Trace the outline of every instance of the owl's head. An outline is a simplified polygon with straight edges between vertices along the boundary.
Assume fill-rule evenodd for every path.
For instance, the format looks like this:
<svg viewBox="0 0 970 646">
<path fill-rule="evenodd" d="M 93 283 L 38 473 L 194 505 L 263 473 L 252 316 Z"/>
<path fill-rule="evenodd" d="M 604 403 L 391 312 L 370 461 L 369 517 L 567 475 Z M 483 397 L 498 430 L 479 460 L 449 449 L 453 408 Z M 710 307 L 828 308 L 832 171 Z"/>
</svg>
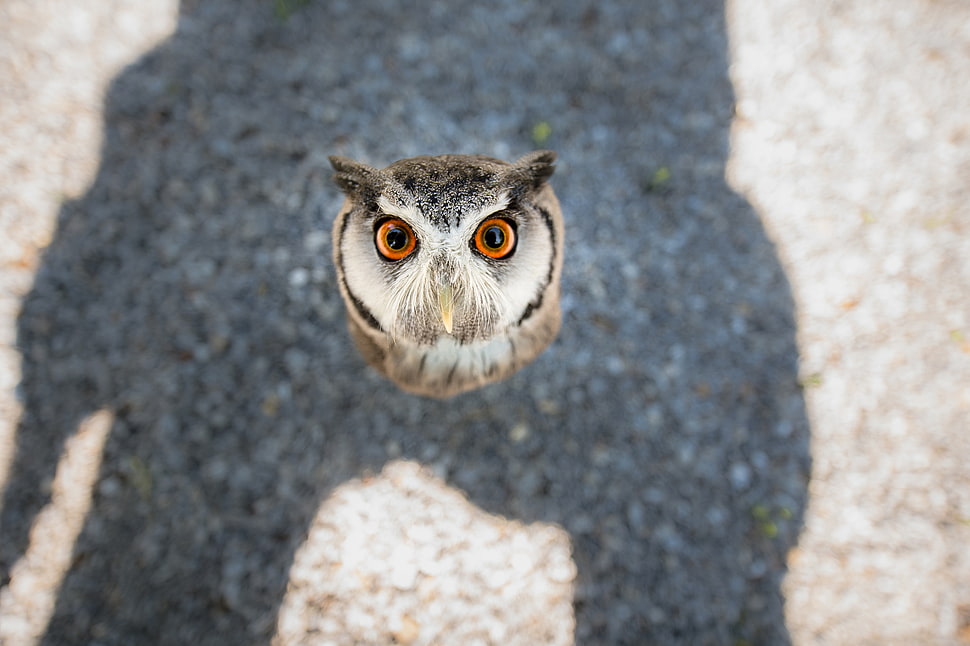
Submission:
<svg viewBox="0 0 970 646">
<path fill-rule="evenodd" d="M 558 299 L 558 278 L 562 241 L 561 220 L 555 198 L 545 181 L 553 174 L 555 153 L 538 150 L 512 163 L 482 156 L 450 155 L 408 158 L 380 170 L 343 157 L 331 157 L 336 183 L 347 196 L 334 227 L 334 255 L 343 294 L 362 324 L 387 334 L 392 341 L 428 345 L 447 335 L 462 344 L 489 339 L 529 318 L 541 305 L 544 297 Z"/>
</svg>

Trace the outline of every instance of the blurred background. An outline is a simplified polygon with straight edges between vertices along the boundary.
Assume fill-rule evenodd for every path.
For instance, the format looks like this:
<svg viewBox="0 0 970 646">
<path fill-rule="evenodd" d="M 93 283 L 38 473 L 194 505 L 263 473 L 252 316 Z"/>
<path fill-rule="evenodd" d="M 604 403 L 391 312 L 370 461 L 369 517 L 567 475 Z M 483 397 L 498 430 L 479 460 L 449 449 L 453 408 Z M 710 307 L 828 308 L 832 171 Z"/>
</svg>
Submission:
<svg viewBox="0 0 970 646">
<path fill-rule="evenodd" d="M 861 2 L 496 2 L 483 5 L 338 0 L 40 1 L 5 0 L 0 5 L 0 636 L 2 644 L 970 644 L 970 155 L 970 6 L 960 0 Z M 563 331 L 548 352 L 508 381 L 443 402 L 405 395 L 366 368 L 347 337 L 330 257 L 329 227 L 340 203 L 325 156 L 339 153 L 379 166 L 413 154 L 482 153 L 510 160 L 537 147 L 560 153 L 554 183 L 567 223 Z"/>
</svg>

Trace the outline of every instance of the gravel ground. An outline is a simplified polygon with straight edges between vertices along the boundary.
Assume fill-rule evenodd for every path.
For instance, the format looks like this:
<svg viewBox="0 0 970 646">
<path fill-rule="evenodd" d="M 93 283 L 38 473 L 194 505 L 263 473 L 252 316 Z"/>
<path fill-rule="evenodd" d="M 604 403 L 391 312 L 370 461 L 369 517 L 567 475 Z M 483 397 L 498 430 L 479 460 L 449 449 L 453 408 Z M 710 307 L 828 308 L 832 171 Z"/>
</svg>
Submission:
<svg viewBox="0 0 970 646">
<path fill-rule="evenodd" d="M 465 7 L 438 1 L 405 10 L 400 3 L 224 0 L 147 3 L 6 0 L 0 7 L 0 225 L 0 485 L 0 640 L 5 644 L 970 644 L 970 208 L 970 85 L 970 7 L 959 0 L 822 3 L 782 2 L 503 2 Z M 403 394 L 366 368 L 348 340 L 330 259 L 329 225 L 340 201 L 325 156 L 340 153 L 378 166 L 414 154 L 454 152 L 513 158 L 539 146 L 561 155 L 553 181 L 568 223 L 563 332 L 541 359 L 503 383 L 441 403 Z"/>
</svg>

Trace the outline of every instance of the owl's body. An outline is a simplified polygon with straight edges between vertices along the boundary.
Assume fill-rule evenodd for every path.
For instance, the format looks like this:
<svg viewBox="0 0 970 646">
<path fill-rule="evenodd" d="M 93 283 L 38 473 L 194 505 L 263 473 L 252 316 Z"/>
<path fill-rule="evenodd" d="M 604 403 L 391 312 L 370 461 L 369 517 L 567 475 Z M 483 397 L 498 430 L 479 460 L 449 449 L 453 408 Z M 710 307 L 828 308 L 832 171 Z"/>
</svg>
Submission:
<svg viewBox="0 0 970 646">
<path fill-rule="evenodd" d="M 559 289 L 564 235 L 560 206 L 547 180 L 553 171 L 554 153 L 540 150 L 511 164 L 484 156 L 450 155 L 404 159 L 380 170 L 341 157 L 330 158 L 337 172 L 335 180 L 347 196 L 333 227 L 334 259 L 352 336 L 366 361 L 404 390 L 421 395 L 447 397 L 503 379 L 535 359 L 557 335 L 560 325 Z"/>
</svg>

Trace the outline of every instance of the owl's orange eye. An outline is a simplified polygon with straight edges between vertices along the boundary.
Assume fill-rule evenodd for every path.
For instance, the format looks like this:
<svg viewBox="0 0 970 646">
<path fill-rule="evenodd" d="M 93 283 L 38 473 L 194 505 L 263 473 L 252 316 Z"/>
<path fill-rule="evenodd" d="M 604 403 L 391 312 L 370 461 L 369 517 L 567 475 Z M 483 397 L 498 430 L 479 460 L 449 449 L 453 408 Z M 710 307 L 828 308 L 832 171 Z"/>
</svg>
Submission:
<svg viewBox="0 0 970 646">
<path fill-rule="evenodd" d="M 378 227 L 375 234 L 375 244 L 378 251 L 385 259 L 395 261 L 403 259 L 412 253 L 416 247 L 416 239 L 411 229 L 403 220 L 396 218 L 390 218 L 382 222 Z"/>
<path fill-rule="evenodd" d="M 515 248 L 516 242 L 516 232 L 512 222 L 503 218 L 492 218 L 483 222 L 476 232 L 474 239 L 475 249 L 487 257 L 495 259 L 502 259 L 511 255 Z"/>
</svg>

